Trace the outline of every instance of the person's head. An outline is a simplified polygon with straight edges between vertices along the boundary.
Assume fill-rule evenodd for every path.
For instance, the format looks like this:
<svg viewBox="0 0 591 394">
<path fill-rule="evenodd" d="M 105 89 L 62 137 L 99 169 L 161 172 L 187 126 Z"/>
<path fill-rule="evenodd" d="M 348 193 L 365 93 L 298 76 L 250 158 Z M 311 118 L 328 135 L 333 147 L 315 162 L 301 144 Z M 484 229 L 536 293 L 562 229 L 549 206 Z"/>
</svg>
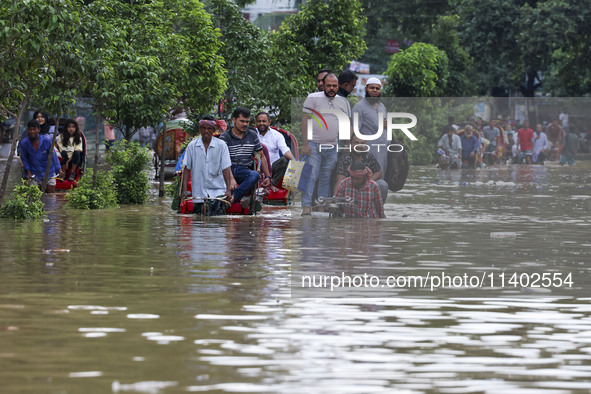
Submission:
<svg viewBox="0 0 591 394">
<path fill-rule="evenodd" d="M 327 73 L 323 79 L 323 83 L 325 96 L 330 97 L 335 97 L 339 87 L 338 80 L 337 76 L 333 73 Z"/>
<path fill-rule="evenodd" d="M 256 116 L 256 126 L 260 133 L 264 134 L 269 130 L 270 124 L 270 117 L 268 113 L 266 112 L 259 112 Z"/>
<path fill-rule="evenodd" d="M 491 128 L 492 128 L 496 126 L 496 121 L 494 119 L 490 119 L 488 123 Z"/>
<path fill-rule="evenodd" d="M 35 119 L 31 119 L 27 124 L 27 131 L 28 137 L 32 140 L 33 140 L 37 139 L 40 131 L 40 126 L 39 122 Z"/>
<path fill-rule="evenodd" d="M 65 128 L 66 133 L 70 136 L 73 136 L 77 134 L 80 134 L 80 131 L 78 123 L 74 120 L 69 119 L 66 123 Z"/>
<path fill-rule="evenodd" d="M 199 132 L 204 143 L 209 144 L 216 129 L 216 123 L 214 118 L 210 116 L 205 116 L 200 119 L 199 124 Z"/>
<path fill-rule="evenodd" d="M 241 132 L 245 132 L 250 124 L 250 119 L 251 113 L 249 109 L 245 107 L 237 107 L 232 114 L 232 121 L 235 129 Z"/>
<path fill-rule="evenodd" d="M 329 69 L 322 69 L 317 72 L 316 77 L 317 90 L 320 91 L 324 91 L 324 84 L 323 80 L 327 73 L 328 74 L 333 72 Z"/>
<path fill-rule="evenodd" d="M 349 70 L 345 70 L 340 73 L 338 77 L 338 81 L 339 87 L 349 94 L 354 90 L 358 77 L 353 71 Z"/>
<path fill-rule="evenodd" d="M 536 130 L 538 133 L 542 131 L 542 124 L 538 123 L 536 125 Z"/>
<path fill-rule="evenodd" d="M 80 130 L 83 131 L 85 128 L 86 122 L 86 118 L 83 116 L 79 116 L 75 118 L 75 122 L 76 121 L 78 125 Z"/>
<path fill-rule="evenodd" d="M 559 124 L 559 119 L 553 119 L 552 121 L 552 125 L 554 126 L 558 126 Z"/>
<path fill-rule="evenodd" d="M 465 128 L 464 132 L 467 137 L 469 137 L 473 135 L 473 127 L 471 125 L 467 125 Z"/>
<path fill-rule="evenodd" d="M 447 124 L 449 125 L 444 126 L 443 130 L 448 136 L 452 136 L 450 135 L 454 134 L 455 129 L 451 124 Z"/>
<path fill-rule="evenodd" d="M 47 115 L 46 115 L 41 112 L 35 112 L 33 116 L 33 119 L 37 121 L 40 127 L 47 123 L 48 122 Z"/>
<path fill-rule="evenodd" d="M 364 186 L 366 182 L 367 178 L 367 170 L 365 164 L 360 160 L 354 160 L 349 168 L 349 172 L 351 177 L 352 185 L 356 188 L 360 188 Z"/>
<path fill-rule="evenodd" d="M 78 123 L 74 120 L 70 119 L 66 121 L 66 122 L 64 127 L 61 132 L 62 136 L 62 140 L 65 145 L 69 145 L 70 137 L 74 137 L 74 145 L 79 144 L 82 140 L 80 129 Z"/>
<path fill-rule="evenodd" d="M 369 79 L 368 80 L 365 87 L 366 97 L 376 98 L 381 96 L 381 92 L 382 86 L 381 81 L 377 78 L 373 78 L 373 77 Z"/>
<path fill-rule="evenodd" d="M 529 128 L 529 121 L 527 120 L 526 119 L 523 123 L 523 128 L 525 129 Z"/>
</svg>

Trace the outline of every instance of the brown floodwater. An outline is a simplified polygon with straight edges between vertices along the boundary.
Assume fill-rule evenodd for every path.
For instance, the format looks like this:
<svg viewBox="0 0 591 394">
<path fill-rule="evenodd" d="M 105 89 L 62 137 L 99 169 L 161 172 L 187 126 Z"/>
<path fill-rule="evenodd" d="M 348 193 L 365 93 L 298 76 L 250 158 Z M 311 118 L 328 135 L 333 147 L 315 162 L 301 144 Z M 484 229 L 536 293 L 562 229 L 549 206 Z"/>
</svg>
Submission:
<svg viewBox="0 0 591 394">
<path fill-rule="evenodd" d="M 414 166 L 404 190 L 388 197 L 385 220 L 358 220 L 300 217 L 300 207 L 266 207 L 257 217 L 202 218 L 173 214 L 167 201 L 152 195 L 147 206 L 128 206 L 113 210 L 80 212 L 65 207 L 63 195 L 45 197 L 49 219 L 42 222 L 0 221 L 0 391 L 4 393 L 170 393 L 207 391 L 228 392 L 336 393 L 421 392 L 461 393 L 472 392 L 588 392 L 591 388 L 591 230 L 591 162 L 581 160 L 574 166 L 509 166 L 471 171 L 444 171 Z M 371 275 L 383 280 L 392 276 L 465 275 L 496 279 L 494 286 L 402 286 L 340 289 L 302 288 L 301 279 L 303 275 Z M 570 285 L 533 287 L 529 282 L 535 273 L 572 279 Z M 515 284 L 508 283 L 513 273 L 527 274 Z"/>
</svg>

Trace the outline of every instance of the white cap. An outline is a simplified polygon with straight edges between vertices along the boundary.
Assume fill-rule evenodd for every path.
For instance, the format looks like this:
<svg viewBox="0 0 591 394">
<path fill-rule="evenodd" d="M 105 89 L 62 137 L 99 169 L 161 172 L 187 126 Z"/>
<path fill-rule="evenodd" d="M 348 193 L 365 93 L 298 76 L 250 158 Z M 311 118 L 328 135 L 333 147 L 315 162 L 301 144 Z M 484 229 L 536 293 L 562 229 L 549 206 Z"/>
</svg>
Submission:
<svg viewBox="0 0 591 394">
<path fill-rule="evenodd" d="M 377 78 L 376 77 L 372 77 L 368 79 L 366 83 L 366 86 L 372 84 L 377 84 L 381 86 L 383 86 L 382 85 L 381 81 Z"/>
</svg>

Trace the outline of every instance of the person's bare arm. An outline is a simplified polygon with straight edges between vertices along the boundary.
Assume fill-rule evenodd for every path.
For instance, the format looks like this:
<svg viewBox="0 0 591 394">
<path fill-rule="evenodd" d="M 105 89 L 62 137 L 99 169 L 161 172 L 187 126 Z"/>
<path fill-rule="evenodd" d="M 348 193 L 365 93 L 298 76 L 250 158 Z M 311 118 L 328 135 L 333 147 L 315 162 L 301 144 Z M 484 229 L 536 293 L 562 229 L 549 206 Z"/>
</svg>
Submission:
<svg viewBox="0 0 591 394">
<path fill-rule="evenodd" d="M 186 191 L 187 191 L 188 185 L 188 181 L 190 174 L 190 169 L 189 171 L 186 167 L 184 168 L 183 169 L 183 175 L 182 173 L 183 178 L 183 182 L 181 192 L 181 196 L 184 196 Z"/>
<path fill-rule="evenodd" d="M 231 168 L 229 167 L 227 168 L 222 170 L 222 172 L 226 186 L 226 190 L 225 195 L 228 199 L 231 203 L 233 201 L 232 188 L 232 182 L 234 179 L 232 175 Z"/>
<path fill-rule="evenodd" d="M 259 154 L 261 161 L 261 167 L 263 172 L 267 178 L 260 184 L 264 187 L 265 187 L 269 186 L 270 182 L 271 175 L 266 158 L 263 151 L 262 150 L 257 152 Z"/>
<path fill-rule="evenodd" d="M 380 168 L 380 170 L 372 174 L 372 180 L 376 181 L 380 179 L 382 176 L 382 171 Z"/>
<path fill-rule="evenodd" d="M 294 160 L 294 157 L 290 150 L 289 150 L 285 152 L 284 155 L 288 160 Z"/>
</svg>

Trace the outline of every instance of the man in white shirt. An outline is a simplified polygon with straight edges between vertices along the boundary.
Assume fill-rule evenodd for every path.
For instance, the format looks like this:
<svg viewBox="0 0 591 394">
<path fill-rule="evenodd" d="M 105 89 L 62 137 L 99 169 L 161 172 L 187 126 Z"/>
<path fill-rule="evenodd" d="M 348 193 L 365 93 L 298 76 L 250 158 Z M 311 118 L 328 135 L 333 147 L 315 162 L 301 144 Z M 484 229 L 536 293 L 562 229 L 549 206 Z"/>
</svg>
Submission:
<svg viewBox="0 0 591 394">
<path fill-rule="evenodd" d="M 278 190 L 277 186 L 281 181 L 284 175 L 290 160 L 295 159 L 286 143 L 285 139 L 282 133 L 270 128 L 270 117 L 268 113 L 264 112 L 259 112 L 256 117 L 256 122 L 259 141 L 267 147 L 270 161 L 272 177 L 271 189 L 274 191 Z"/>
<path fill-rule="evenodd" d="M 223 141 L 217 138 L 212 137 L 216 127 L 215 120 L 204 118 L 199 121 L 199 129 L 201 137 L 193 140 L 187 147 L 183 163 L 185 167 L 183 171 L 183 175 L 182 196 L 186 193 L 190 170 L 192 186 L 192 195 L 194 199 L 194 212 L 196 212 L 200 202 L 207 198 L 214 198 L 223 196 L 231 202 L 232 198 L 231 184 L 232 186 L 231 160 L 227 144 Z"/>
</svg>

